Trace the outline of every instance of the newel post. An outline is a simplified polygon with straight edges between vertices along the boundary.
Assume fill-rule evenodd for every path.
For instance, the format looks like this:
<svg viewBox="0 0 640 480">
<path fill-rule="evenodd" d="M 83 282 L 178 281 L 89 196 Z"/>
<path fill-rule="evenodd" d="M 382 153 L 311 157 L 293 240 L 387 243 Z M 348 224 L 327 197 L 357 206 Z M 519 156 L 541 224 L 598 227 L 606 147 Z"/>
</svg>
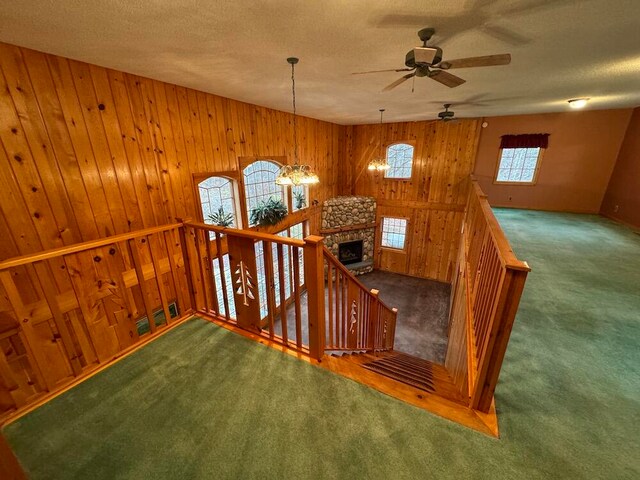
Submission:
<svg viewBox="0 0 640 480">
<path fill-rule="evenodd" d="M 304 239 L 305 243 L 304 248 L 304 266 L 305 282 L 307 287 L 308 309 L 309 349 L 311 357 L 320 361 L 324 353 L 325 345 L 325 298 L 323 250 L 323 237 L 311 235 Z"/>
</svg>

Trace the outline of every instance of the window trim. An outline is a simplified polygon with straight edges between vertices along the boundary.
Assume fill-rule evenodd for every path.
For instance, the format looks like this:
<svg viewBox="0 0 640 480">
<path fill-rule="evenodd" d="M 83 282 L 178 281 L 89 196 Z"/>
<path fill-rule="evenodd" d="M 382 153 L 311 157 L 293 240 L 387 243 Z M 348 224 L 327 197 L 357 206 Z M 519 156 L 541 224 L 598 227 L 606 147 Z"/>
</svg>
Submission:
<svg viewBox="0 0 640 480">
<path fill-rule="evenodd" d="M 416 148 L 416 142 L 413 140 L 398 140 L 385 144 L 383 144 L 385 153 L 385 159 L 388 163 L 388 150 L 391 146 L 400 144 L 409 145 L 413 146 L 413 152 L 411 174 L 409 177 L 387 177 L 386 174 L 388 171 L 383 172 L 382 178 L 387 181 L 405 181 L 403 182 L 412 181 L 415 172 Z"/>
<path fill-rule="evenodd" d="M 234 228 L 243 229 L 245 224 L 244 217 L 240 209 L 242 205 L 240 196 L 241 192 L 241 183 L 238 178 L 238 175 L 236 171 L 220 171 L 218 172 L 200 172 L 192 174 L 194 194 L 196 202 L 198 219 L 202 223 L 206 223 L 204 217 L 201 205 L 202 205 L 202 200 L 200 196 L 199 185 L 201 182 L 211 177 L 219 177 L 224 178 L 230 181 L 233 189 L 235 214 L 237 226 Z"/>
<path fill-rule="evenodd" d="M 408 243 L 409 237 L 408 233 L 410 228 L 410 218 L 402 216 L 382 215 L 380 219 L 380 249 L 386 250 L 392 252 L 401 253 L 399 252 L 408 253 Z M 386 246 L 382 244 L 384 231 L 384 218 L 395 219 L 406 220 L 405 237 L 403 247 L 402 249 Z"/>
<path fill-rule="evenodd" d="M 503 147 L 498 149 L 498 153 L 497 160 L 493 177 L 493 185 L 504 185 L 527 186 L 535 186 L 537 183 L 539 173 L 546 149 L 542 147 L 537 147 L 540 148 L 532 181 L 528 182 L 506 181 L 501 181 L 497 180 L 502 156 Z M 520 148 L 526 148 L 525 146 Z"/>
</svg>

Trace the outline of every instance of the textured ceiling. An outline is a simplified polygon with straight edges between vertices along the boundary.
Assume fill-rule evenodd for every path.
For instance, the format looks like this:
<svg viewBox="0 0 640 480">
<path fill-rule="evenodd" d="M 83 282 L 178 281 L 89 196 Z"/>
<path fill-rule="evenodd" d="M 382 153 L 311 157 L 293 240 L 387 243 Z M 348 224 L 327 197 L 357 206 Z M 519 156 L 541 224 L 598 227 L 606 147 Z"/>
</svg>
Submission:
<svg viewBox="0 0 640 480">
<path fill-rule="evenodd" d="M 284 59 L 297 55 L 301 60 L 296 70 L 299 114 L 343 124 L 376 122 L 379 108 L 386 108 L 385 122 L 434 118 L 444 102 L 452 103 L 457 115 L 465 117 L 562 111 L 567 109 L 566 99 L 583 96 L 592 98 L 588 108 L 599 109 L 640 105 L 640 0 L 332 0 L 229 0 L 207 1 L 185 0 L 43 0 L 39 1 L 13 0 L 0 3 L 0 40 L 277 109 L 290 110 L 290 68 Z M 452 90 L 428 78 L 417 78 L 413 94 L 411 80 L 388 93 L 380 90 L 402 74 L 392 72 L 353 77 L 350 72 L 403 67 L 405 52 L 420 43 L 416 31 L 429 25 L 437 30 L 434 42 L 444 50 L 444 59 L 511 52 L 513 62 L 508 66 L 453 70 L 468 82 Z"/>
</svg>

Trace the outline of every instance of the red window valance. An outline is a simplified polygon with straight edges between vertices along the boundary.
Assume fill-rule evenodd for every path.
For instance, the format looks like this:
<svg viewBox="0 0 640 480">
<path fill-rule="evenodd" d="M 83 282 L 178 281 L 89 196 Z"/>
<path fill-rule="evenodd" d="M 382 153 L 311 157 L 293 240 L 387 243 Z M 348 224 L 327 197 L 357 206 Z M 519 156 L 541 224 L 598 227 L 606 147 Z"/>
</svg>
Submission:
<svg viewBox="0 0 640 480">
<path fill-rule="evenodd" d="M 548 148 L 548 140 L 549 134 L 522 134 L 520 135 L 503 135 L 501 138 L 501 143 L 500 148 Z"/>
</svg>

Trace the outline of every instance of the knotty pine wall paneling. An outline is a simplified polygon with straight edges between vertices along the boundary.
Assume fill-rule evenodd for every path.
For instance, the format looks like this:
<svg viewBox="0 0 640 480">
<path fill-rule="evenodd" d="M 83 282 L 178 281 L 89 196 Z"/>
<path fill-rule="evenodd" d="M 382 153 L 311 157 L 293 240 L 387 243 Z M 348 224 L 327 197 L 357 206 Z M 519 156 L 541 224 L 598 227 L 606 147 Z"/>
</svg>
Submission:
<svg viewBox="0 0 640 480">
<path fill-rule="evenodd" d="M 408 226 L 405 250 L 401 252 L 380 248 L 380 229 L 378 229 L 376 252 L 376 266 L 384 270 L 443 281 L 450 283 L 457 255 L 458 241 L 469 185 L 469 177 L 473 169 L 480 131 L 480 119 L 452 122 L 428 121 L 354 126 L 345 133 L 351 169 L 349 175 L 353 180 L 352 194 L 374 196 L 378 205 L 377 214 L 379 223 L 384 215 L 407 218 Z M 409 180 L 385 179 L 383 175 L 369 172 L 366 165 L 379 151 L 379 140 L 382 133 L 383 147 L 396 143 L 408 143 L 414 145 L 414 156 L 412 176 Z"/>
<path fill-rule="evenodd" d="M 175 223 L 176 218 L 196 218 L 199 206 L 193 185 L 194 172 L 238 171 L 238 157 L 292 157 L 293 144 L 292 115 L 149 79 L 19 47 L 0 43 L 0 260 L 154 226 Z M 17 319 L 8 298 L 25 305 L 42 304 L 45 294 L 58 295 L 81 288 L 89 299 L 115 277 L 97 261 L 86 263 L 86 285 L 78 283 L 77 269 L 59 256 L 37 266 L 16 267 L 0 286 L 0 348 L 12 358 L 23 353 Z M 322 200 L 337 195 L 343 187 L 337 173 L 344 146 L 344 127 L 303 117 L 298 118 L 300 159 L 312 165 L 320 175 L 321 184 L 310 188 L 310 200 Z M 152 285 L 145 291 L 134 285 L 131 289 L 133 311 L 142 316 L 147 301 L 160 306 L 160 291 L 177 292 L 171 276 L 164 273 L 157 288 Z M 52 317 L 36 324 L 32 340 L 53 358 L 59 358 L 60 334 Z M 291 221 L 309 220 L 310 232 L 318 232 L 320 208 L 314 207 L 291 216 Z M 108 338 L 116 338 L 122 331 L 113 314 L 106 315 L 112 323 L 103 327 Z M 145 264 L 155 261 L 148 247 L 139 244 L 140 263 Z M 172 247 L 172 241 L 157 240 L 154 246 L 159 251 Z M 59 365 L 60 378 L 67 376 L 69 366 Z M 17 286 L 15 291 L 7 292 L 4 284 Z M 122 261 L 132 264 L 125 251 Z M 81 318 L 78 312 L 69 312 L 70 317 Z M 93 311 L 92 305 L 86 305 L 86 312 Z M 0 387 L 0 405 L 4 396 Z"/>
</svg>

